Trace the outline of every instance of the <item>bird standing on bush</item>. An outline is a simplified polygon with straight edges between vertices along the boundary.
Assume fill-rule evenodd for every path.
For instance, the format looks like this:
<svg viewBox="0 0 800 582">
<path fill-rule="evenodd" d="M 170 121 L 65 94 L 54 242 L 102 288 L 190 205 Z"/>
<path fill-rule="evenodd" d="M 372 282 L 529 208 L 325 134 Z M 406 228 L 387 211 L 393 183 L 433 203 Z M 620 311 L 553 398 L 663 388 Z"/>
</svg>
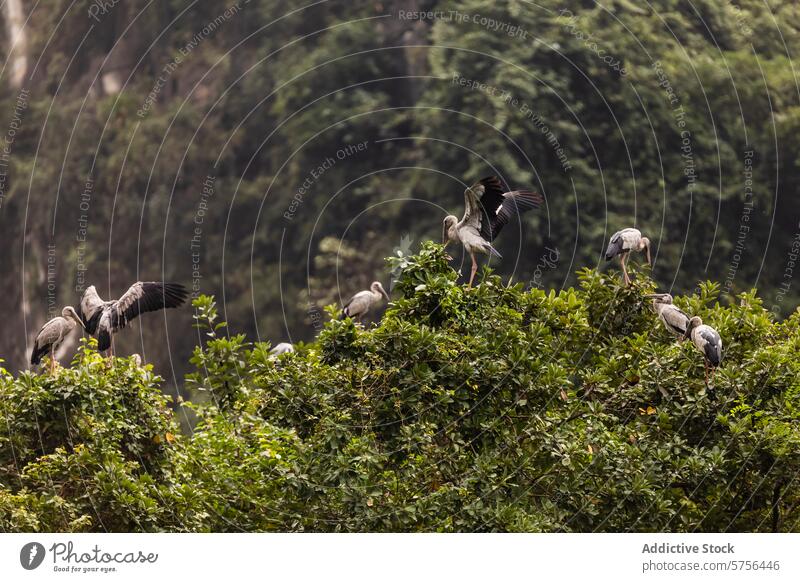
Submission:
<svg viewBox="0 0 800 582">
<path fill-rule="evenodd" d="M 374 281 L 371 285 L 369 290 L 364 290 L 357 293 L 345 304 L 342 315 L 339 319 L 344 319 L 348 317 L 355 319 L 358 321 L 368 312 L 373 303 L 380 301 L 381 297 L 385 297 L 389 302 L 389 296 L 380 282 Z"/>
<path fill-rule="evenodd" d="M 469 254 L 472 261 L 471 275 L 468 286 L 471 288 L 477 269 L 476 253 L 503 258 L 491 243 L 502 228 L 514 216 L 541 205 L 543 198 L 539 193 L 525 190 L 506 191 L 498 177 L 492 176 L 483 179 L 465 190 L 465 213 L 460 222 L 455 215 L 448 215 L 443 222 L 443 243 L 445 247 L 451 242 L 460 242 Z"/>
<path fill-rule="evenodd" d="M 46 322 L 36 336 L 30 360 L 32 366 L 37 365 L 45 354 L 49 353 L 50 357 L 50 369 L 51 375 L 55 370 L 55 352 L 69 333 L 78 325 L 85 326 L 72 306 L 63 307 L 62 316 L 58 316 Z"/>
<path fill-rule="evenodd" d="M 113 335 L 125 327 L 127 323 L 142 313 L 177 307 L 183 304 L 188 296 L 188 291 L 181 284 L 158 282 L 136 282 L 117 300 L 105 301 L 101 299 L 93 285 L 86 289 L 81 300 L 81 318 L 87 332 L 98 339 L 98 350 L 103 353 L 108 349 L 113 357 Z"/>
<path fill-rule="evenodd" d="M 294 347 L 291 343 L 285 342 L 281 342 L 271 349 L 269 353 L 270 357 L 274 359 L 283 354 L 288 353 L 292 353 L 295 351 Z"/>
<path fill-rule="evenodd" d="M 701 352 L 704 357 L 705 373 L 705 382 L 707 387 L 709 382 L 709 368 L 711 368 L 713 376 L 713 370 L 720 365 L 722 358 L 722 340 L 720 335 L 715 329 L 710 326 L 703 324 L 702 320 L 699 316 L 695 316 L 690 319 L 685 335 L 686 339 L 690 337 L 697 350 Z"/>
<path fill-rule="evenodd" d="M 620 262 L 624 277 L 625 284 L 630 285 L 631 281 L 626 268 L 626 260 L 632 250 L 640 252 L 646 250 L 647 261 L 649 265 L 652 265 L 650 249 L 650 240 L 641 233 L 638 229 L 632 228 L 626 228 L 615 233 L 611 238 L 605 254 L 606 261 L 609 261 L 615 257 L 620 255 Z"/>
<path fill-rule="evenodd" d="M 667 293 L 647 295 L 647 296 L 653 298 L 653 307 L 659 318 L 667 330 L 674 334 L 678 335 L 681 339 L 685 339 L 685 335 L 687 330 L 690 318 L 683 311 L 673 304 L 673 298 L 671 294 Z"/>
</svg>

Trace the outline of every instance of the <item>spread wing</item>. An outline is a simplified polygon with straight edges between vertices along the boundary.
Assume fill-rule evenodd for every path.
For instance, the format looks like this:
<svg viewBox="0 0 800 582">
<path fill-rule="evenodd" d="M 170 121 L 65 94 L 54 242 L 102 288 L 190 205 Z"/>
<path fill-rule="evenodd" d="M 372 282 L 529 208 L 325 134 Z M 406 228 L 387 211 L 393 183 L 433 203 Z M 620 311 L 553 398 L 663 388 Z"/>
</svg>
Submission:
<svg viewBox="0 0 800 582">
<path fill-rule="evenodd" d="M 543 201 L 542 196 L 536 192 L 521 190 L 504 193 L 502 203 L 496 211 L 495 216 L 489 215 L 490 220 L 483 223 L 481 233 L 482 237 L 490 242 L 498 235 L 500 231 L 512 218 L 521 214 L 526 211 L 539 207 Z"/>
<path fill-rule="evenodd" d="M 94 286 L 90 286 L 85 290 L 81 299 L 80 308 L 80 315 L 88 334 L 94 335 L 105 305 L 105 303 L 98 295 Z"/>
<path fill-rule="evenodd" d="M 526 211 L 540 206 L 543 201 L 541 194 L 532 191 L 522 190 L 506 192 L 503 184 L 497 176 L 490 176 L 481 180 L 465 191 L 466 212 L 462 222 L 475 227 L 483 239 L 490 242 L 494 240 L 502 228 L 514 217 Z"/>
<path fill-rule="evenodd" d="M 142 313 L 177 307 L 183 304 L 188 296 L 188 291 L 181 284 L 158 282 L 136 282 L 116 302 L 112 316 L 111 326 L 113 330 L 122 329 L 131 320 L 137 317 Z"/>
<path fill-rule="evenodd" d="M 461 221 L 460 225 L 470 226 L 480 231 L 483 218 L 483 213 L 481 204 L 479 200 L 484 193 L 484 186 L 479 182 L 464 190 L 465 202 L 465 213 Z"/>
</svg>

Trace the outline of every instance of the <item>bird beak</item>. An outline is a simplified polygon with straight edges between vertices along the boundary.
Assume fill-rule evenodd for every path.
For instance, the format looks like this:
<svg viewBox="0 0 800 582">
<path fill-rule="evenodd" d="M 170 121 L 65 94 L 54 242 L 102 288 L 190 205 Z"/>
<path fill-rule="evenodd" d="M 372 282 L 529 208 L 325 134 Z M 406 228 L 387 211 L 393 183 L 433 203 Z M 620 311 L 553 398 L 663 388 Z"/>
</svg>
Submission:
<svg viewBox="0 0 800 582">
<path fill-rule="evenodd" d="M 80 317 L 77 318 L 78 322 L 82 329 L 85 331 L 86 327 L 84 323 Z"/>
<path fill-rule="evenodd" d="M 646 246 L 646 253 L 648 265 L 652 266 L 650 243 L 648 242 Z"/>
<path fill-rule="evenodd" d="M 381 293 L 383 294 L 387 301 L 390 301 L 390 298 L 388 294 L 385 290 L 386 289 L 381 288 Z"/>
<path fill-rule="evenodd" d="M 447 235 L 447 225 L 443 223 L 442 244 L 444 245 L 445 249 L 449 243 L 449 239 Z"/>
</svg>

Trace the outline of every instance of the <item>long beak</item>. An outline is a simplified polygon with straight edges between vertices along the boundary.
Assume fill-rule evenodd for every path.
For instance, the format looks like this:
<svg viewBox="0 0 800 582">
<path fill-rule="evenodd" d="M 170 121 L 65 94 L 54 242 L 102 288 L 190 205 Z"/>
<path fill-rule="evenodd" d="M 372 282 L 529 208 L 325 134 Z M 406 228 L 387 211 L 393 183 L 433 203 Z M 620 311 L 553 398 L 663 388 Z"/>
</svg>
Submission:
<svg viewBox="0 0 800 582">
<path fill-rule="evenodd" d="M 447 231 L 448 230 L 446 225 L 443 225 L 442 243 L 445 247 L 450 243 Z"/>
<path fill-rule="evenodd" d="M 651 253 L 650 247 L 650 243 L 649 242 L 646 246 L 646 252 L 648 265 L 652 266 Z"/>
<path fill-rule="evenodd" d="M 386 289 L 381 289 L 382 294 L 383 294 L 387 301 L 390 301 L 390 298 L 388 294 L 385 290 Z"/>
</svg>

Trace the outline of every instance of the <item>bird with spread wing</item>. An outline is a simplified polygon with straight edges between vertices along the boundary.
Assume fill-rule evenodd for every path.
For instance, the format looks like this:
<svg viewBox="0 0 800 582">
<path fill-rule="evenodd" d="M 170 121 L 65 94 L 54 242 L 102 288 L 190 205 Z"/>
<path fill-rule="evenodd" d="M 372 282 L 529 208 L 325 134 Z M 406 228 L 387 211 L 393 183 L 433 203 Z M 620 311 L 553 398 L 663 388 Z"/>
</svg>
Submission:
<svg viewBox="0 0 800 582">
<path fill-rule="evenodd" d="M 491 255 L 501 258 L 500 254 L 491 244 L 505 225 L 513 218 L 528 210 L 539 207 L 544 200 L 540 193 L 525 190 L 507 191 L 498 177 L 492 176 L 483 179 L 464 191 L 466 212 L 460 222 L 455 215 L 446 216 L 443 222 L 443 244 L 447 245 L 451 242 L 460 242 L 471 257 L 472 268 L 468 287 L 471 287 L 477 270 L 476 254 Z"/>
<path fill-rule="evenodd" d="M 113 356 L 113 335 L 122 329 L 133 319 L 143 313 L 181 306 L 188 297 L 188 292 L 183 285 L 173 283 L 155 282 L 136 282 L 119 299 L 107 301 L 100 298 L 94 285 L 90 286 L 84 291 L 80 305 L 80 315 L 87 332 L 98 339 L 98 350 L 102 352 L 110 349 Z"/>
</svg>

